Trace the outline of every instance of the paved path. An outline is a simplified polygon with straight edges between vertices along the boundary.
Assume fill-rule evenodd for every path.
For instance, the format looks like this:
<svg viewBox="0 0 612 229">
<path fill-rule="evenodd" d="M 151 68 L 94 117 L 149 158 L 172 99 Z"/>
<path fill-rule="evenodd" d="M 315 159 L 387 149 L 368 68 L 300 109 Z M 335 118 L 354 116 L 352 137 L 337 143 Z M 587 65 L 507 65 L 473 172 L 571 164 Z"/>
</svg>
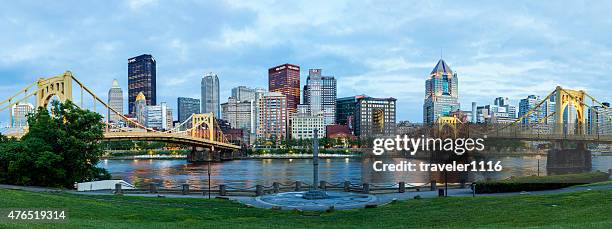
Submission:
<svg viewBox="0 0 612 229">
<path fill-rule="evenodd" d="M 334 207 L 337 209 L 362 208 L 368 205 L 382 205 L 387 204 L 395 200 L 403 200 L 412 199 L 416 196 L 423 198 L 438 198 L 438 191 L 410 191 L 403 193 L 395 193 L 375 194 L 375 200 L 371 202 L 361 204 L 353 205 L 349 207 Z M 536 195 L 551 194 L 566 193 L 584 191 L 612 189 L 612 184 L 604 184 L 606 185 L 577 186 L 569 187 L 561 189 L 541 191 L 523 192 L 497 193 L 489 194 L 476 194 L 477 197 L 482 196 L 504 196 L 527 195 Z M 62 192 L 83 195 L 113 195 L 112 191 L 103 191 L 81 192 L 73 190 L 50 188 L 7 185 L 0 184 L 0 189 L 5 189 L 22 190 L 36 192 Z M 244 204 L 262 208 L 272 208 L 275 206 L 258 201 L 256 197 L 246 197 L 228 196 L 223 198 L 237 201 Z M 125 194 L 125 196 L 161 197 L 176 198 L 208 198 L 208 195 L 194 194 L 190 195 L 170 194 Z M 473 195 L 471 189 L 466 188 L 464 189 L 448 189 L 448 196 L 453 197 L 469 197 Z M 330 206 L 320 206 L 316 208 L 306 208 L 309 210 L 326 210 Z M 280 208 L 286 210 L 296 209 L 296 207 L 286 208 Z M 211 198 L 216 198 L 216 195 L 212 195 Z"/>
</svg>

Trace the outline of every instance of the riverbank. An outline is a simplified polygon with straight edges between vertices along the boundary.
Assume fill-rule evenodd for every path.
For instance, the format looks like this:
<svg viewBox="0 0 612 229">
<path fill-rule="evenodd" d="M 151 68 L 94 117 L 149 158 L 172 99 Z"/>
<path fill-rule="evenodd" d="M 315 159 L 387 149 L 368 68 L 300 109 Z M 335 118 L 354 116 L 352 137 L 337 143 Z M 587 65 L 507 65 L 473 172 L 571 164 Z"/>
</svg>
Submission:
<svg viewBox="0 0 612 229">
<path fill-rule="evenodd" d="M 68 210 L 69 220 L 65 223 L 51 224 L 47 222 L 40 224 L 0 221 L 0 226 L 19 228 L 46 227 L 53 226 L 64 228 L 98 227 L 103 228 L 165 228 L 169 227 L 182 228 L 252 227 L 265 228 L 309 228 L 313 227 L 336 228 L 356 227 L 365 228 L 413 227 L 464 227 L 571 227 L 612 228 L 612 189 L 596 190 L 557 194 L 474 197 L 427 198 L 393 202 L 386 205 L 373 208 L 326 212 L 292 211 L 282 211 L 254 208 L 228 200 L 218 199 L 170 198 L 159 198 L 105 195 L 78 195 L 61 192 L 53 193 L 0 189 L 0 205 L 4 208 L 59 208 Z"/>
</svg>

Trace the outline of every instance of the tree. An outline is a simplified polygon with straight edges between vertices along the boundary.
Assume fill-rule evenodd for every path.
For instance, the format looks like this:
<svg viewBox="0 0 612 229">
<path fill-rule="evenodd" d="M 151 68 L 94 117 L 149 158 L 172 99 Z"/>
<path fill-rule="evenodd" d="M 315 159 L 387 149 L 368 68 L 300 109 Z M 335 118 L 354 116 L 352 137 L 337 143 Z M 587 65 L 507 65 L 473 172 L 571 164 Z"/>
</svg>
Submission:
<svg viewBox="0 0 612 229">
<path fill-rule="evenodd" d="M 99 142 L 103 137 L 103 131 L 104 125 L 100 114 L 78 108 L 71 100 L 63 103 L 52 102 L 51 116 L 45 108 L 40 108 L 28 117 L 29 131 L 22 137 L 20 141 L 3 139 L 0 145 L 0 182 L 22 185 L 29 185 L 63 187 L 71 187 L 74 182 L 89 181 L 99 179 L 109 179 L 110 175 L 103 169 L 96 167 L 102 152 Z"/>
</svg>

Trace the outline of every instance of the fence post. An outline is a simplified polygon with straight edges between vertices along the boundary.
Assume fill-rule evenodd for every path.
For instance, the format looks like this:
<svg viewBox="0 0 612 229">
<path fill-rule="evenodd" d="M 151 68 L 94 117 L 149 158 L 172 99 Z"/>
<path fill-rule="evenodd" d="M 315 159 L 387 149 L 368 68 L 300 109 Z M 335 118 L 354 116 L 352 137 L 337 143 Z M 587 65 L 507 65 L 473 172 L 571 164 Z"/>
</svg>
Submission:
<svg viewBox="0 0 612 229">
<path fill-rule="evenodd" d="M 363 193 L 368 194 L 370 191 L 370 184 L 368 183 L 364 183 L 363 186 Z"/>
<path fill-rule="evenodd" d="M 219 186 L 219 195 L 222 196 L 226 196 L 227 194 L 227 190 L 226 185 L 222 184 L 220 185 Z"/>
<path fill-rule="evenodd" d="M 256 196 L 260 196 L 263 195 L 263 186 L 261 185 L 256 185 Z"/>
<path fill-rule="evenodd" d="M 344 191 L 346 192 L 350 192 L 350 181 L 344 181 Z"/>
<path fill-rule="evenodd" d="M 399 193 L 404 193 L 406 189 L 405 184 L 405 182 L 401 181 L 403 182 L 399 182 Z"/>
<path fill-rule="evenodd" d="M 115 194 L 119 195 L 123 194 L 122 188 L 122 184 L 120 183 L 116 183 L 115 186 Z"/>
<path fill-rule="evenodd" d="M 320 189 L 324 191 L 326 191 L 326 181 L 320 181 Z"/>
<path fill-rule="evenodd" d="M 301 191 L 301 181 L 296 181 L 295 184 L 295 191 Z"/>
<path fill-rule="evenodd" d="M 149 189 L 150 193 L 158 193 L 157 188 L 157 184 L 153 183 L 150 183 L 149 185 Z"/>
<path fill-rule="evenodd" d="M 437 187 L 437 184 L 435 180 L 432 180 L 430 183 L 430 189 L 431 191 L 435 191 Z"/>
<path fill-rule="evenodd" d="M 277 182 L 273 182 L 273 192 L 275 193 L 279 193 L 280 188 L 279 187 L 279 183 Z"/>
<path fill-rule="evenodd" d="M 461 179 L 460 182 L 460 188 L 463 188 L 461 189 L 465 188 L 466 180 L 465 179 Z"/>
<path fill-rule="evenodd" d="M 185 195 L 189 194 L 190 190 L 189 192 L 189 184 L 182 184 L 182 195 Z"/>
</svg>

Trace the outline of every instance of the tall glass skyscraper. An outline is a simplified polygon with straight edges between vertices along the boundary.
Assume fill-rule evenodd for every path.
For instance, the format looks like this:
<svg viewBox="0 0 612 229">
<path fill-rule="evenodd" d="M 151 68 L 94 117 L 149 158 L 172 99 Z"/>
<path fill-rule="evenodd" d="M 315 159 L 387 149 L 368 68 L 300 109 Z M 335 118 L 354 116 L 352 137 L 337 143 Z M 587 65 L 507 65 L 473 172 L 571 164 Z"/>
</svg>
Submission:
<svg viewBox="0 0 612 229">
<path fill-rule="evenodd" d="M 288 113 L 291 114 L 295 113 L 297 110 L 297 106 L 300 102 L 300 68 L 298 65 L 288 64 L 284 64 L 268 69 L 269 80 L 269 84 L 268 84 L 270 92 L 278 92 L 286 96 Z"/>
<path fill-rule="evenodd" d="M 108 105 L 120 114 L 123 114 L 123 94 L 122 90 L 119 85 L 118 81 L 115 78 L 112 83 L 112 87 L 109 89 L 108 96 Z M 109 110 L 107 116 L 108 122 L 113 123 L 119 123 L 121 120 L 120 116 L 113 112 Z"/>
<path fill-rule="evenodd" d="M 321 69 L 310 69 L 306 84 L 304 87 L 303 103 L 308 105 L 312 114 L 322 113 L 324 118 L 324 125 L 330 125 L 335 123 L 336 105 L 337 90 L 336 85 L 336 79 L 332 76 L 322 76 Z"/>
<path fill-rule="evenodd" d="M 212 73 L 208 73 L 203 76 L 201 83 L 201 113 L 213 113 L 217 119 L 221 117 L 220 113 L 219 84 L 219 80 L 217 75 Z"/>
<path fill-rule="evenodd" d="M 423 108 L 423 122 L 427 124 L 432 124 L 436 121 L 438 117 L 445 116 L 449 116 L 451 112 L 460 109 L 460 105 L 458 101 L 459 96 L 458 91 L 458 81 L 457 74 L 453 72 L 444 60 L 440 59 L 430 74 L 428 79 L 426 80 L 425 89 L 425 98 Z"/>
<path fill-rule="evenodd" d="M 178 97 L 177 101 L 178 115 L 178 119 L 179 123 L 181 123 L 191 116 L 192 114 L 196 114 L 200 113 L 200 99 L 182 97 Z"/>
<path fill-rule="evenodd" d="M 146 105 L 156 105 L 156 62 L 152 55 L 148 54 L 144 54 L 139 56 L 128 59 L 128 91 L 129 113 L 134 115 L 135 109 L 135 103 L 137 95 L 142 92 L 146 98 Z"/>
</svg>

